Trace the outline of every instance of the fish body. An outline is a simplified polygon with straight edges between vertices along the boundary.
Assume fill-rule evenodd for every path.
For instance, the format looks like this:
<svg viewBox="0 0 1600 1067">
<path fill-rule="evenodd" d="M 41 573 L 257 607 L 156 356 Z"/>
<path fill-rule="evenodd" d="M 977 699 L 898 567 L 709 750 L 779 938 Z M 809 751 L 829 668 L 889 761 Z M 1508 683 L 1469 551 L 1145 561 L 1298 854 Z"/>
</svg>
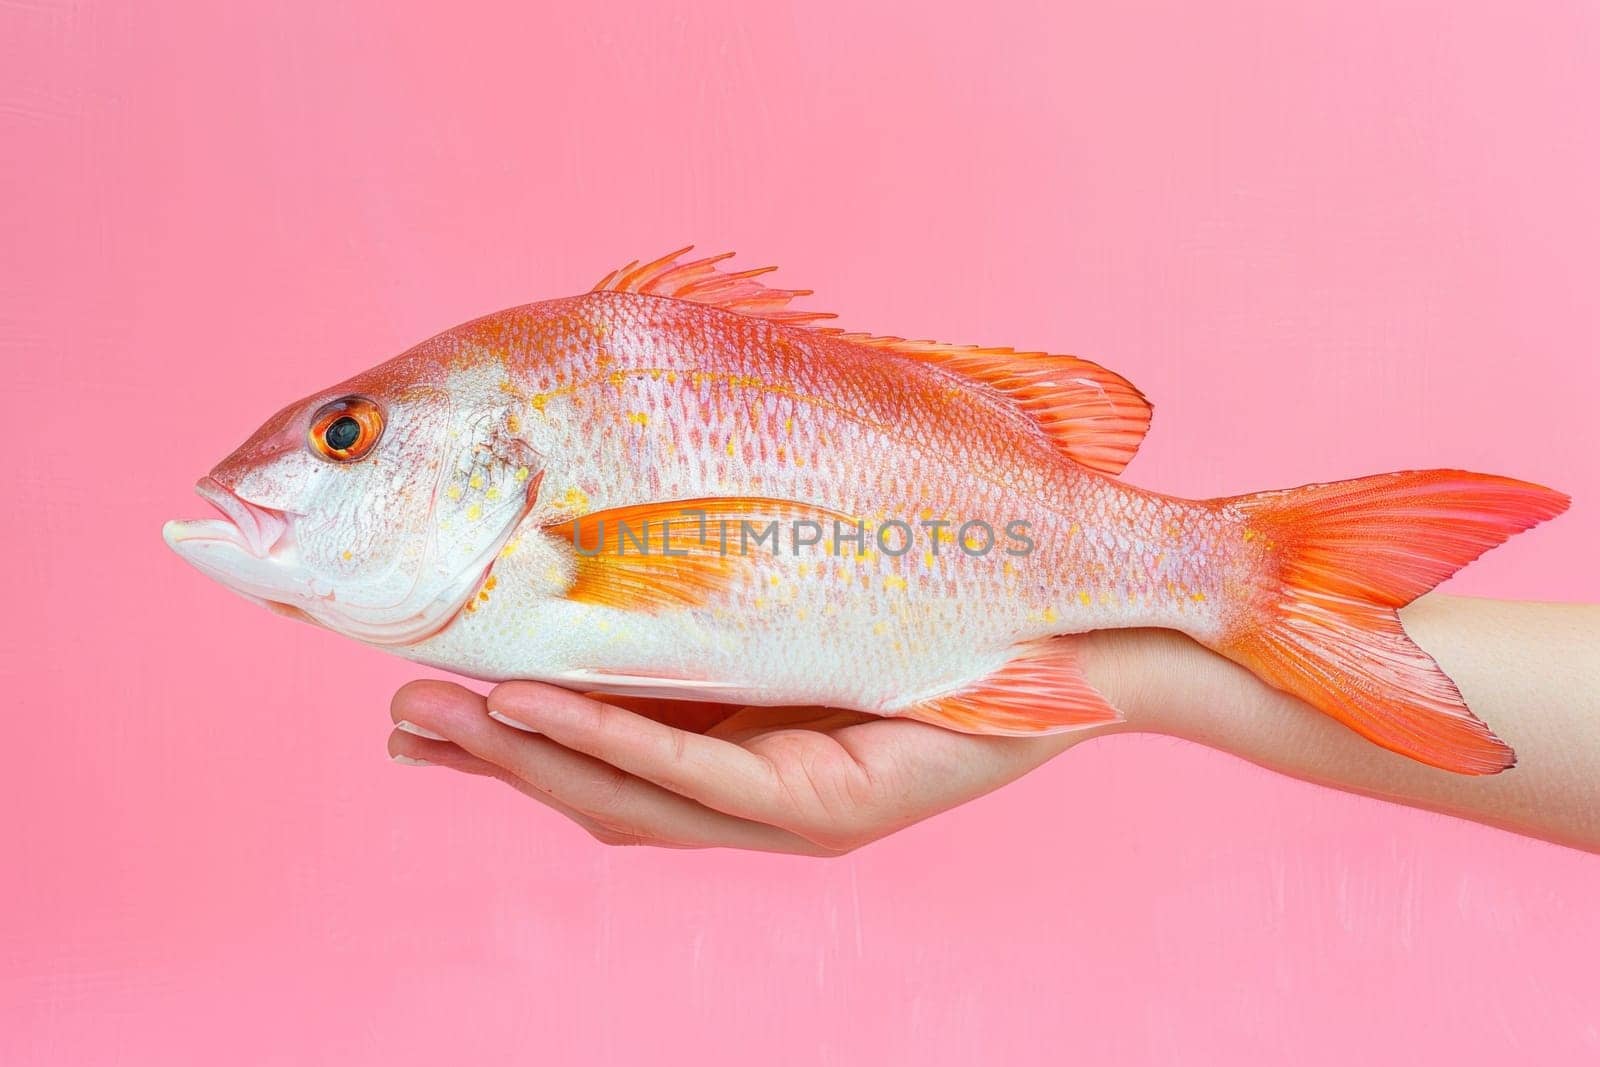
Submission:
<svg viewBox="0 0 1600 1067">
<path fill-rule="evenodd" d="M 599 691 L 768 704 L 820 704 L 916 718 L 963 731 L 1026 735 L 1114 721 L 1119 715 L 1083 680 L 1064 635 L 1120 626 L 1179 629 L 1391 748 L 1447 769 L 1480 774 L 1510 766 L 1511 751 L 1466 709 L 1446 676 L 1403 635 L 1394 610 L 1506 536 L 1561 511 L 1567 498 L 1526 482 L 1454 471 L 1414 472 L 1221 500 L 1188 501 L 1142 490 L 1116 477 L 1149 426 L 1150 406 L 1124 379 L 1086 360 L 843 333 L 788 305 L 796 294 L 718 269 L 721 257 L 685 263 L 675 256 L 616 272 L 590 293 L 509 309 L 443 333 L 398 358 L 285 408 L 200 484 L 229 519 L 168 526 L 168 542 L 203 571 L 265 604 L 422 662 L 486 679 L 533 678 Z"/>
<path fill-rule="evenodd" d="M 803 696 L 877 710 L 893 708 L 910 694 L 930 695 L 993 668 L 1018 640 L 1115 625 L 1203 625 L 1215 571 L 1198 565 L 1205 513 L 1174 501 L 1163 508 L 1131 499 L 1137 491 L 1064 459 L 1015 407 L 934 366 L 903 361 L 834 337 L 708 307 L 631 294 L 599 293 L 506 312 L 471 326 L 460 340 L 467 359 L 507 372 L 506 387 L 536 451 L 568 458 L 544 476 L 529 527 L 544 530 L 580 514 L 607 514 L 647 501 L 769 500 L 817 503 L 827 515 L 817 546 L 795 547 L 791 518 L 780 516 L 777 536 L 754 546 L 756 530 L 728 525 L 729 551 L 748 557 L 728 582 L 694 610 L 640 612 L 635 604 L 572 600 L 561 595 L 572 581 L 570 537 L 521 539 L 495 564 L 496 584 L 458 623 L 407 653 L 485 677 L 586 679 L 597 664 L 618 664 L 621 673 L 674 679 L 667 692 L 788 704 Z M 644 551 L 660 553 L 661 523 L 675 523 L 698 535 L 698 520 L 676 504 L 632 523 L 656 535 Z M 992 529 L 969 528 L 966 552 L 955 543 L 960 526 L 975 519 Z M 1027 522 L 1034 551 L 1004 531 Z M 893 528 L 879 544 L 879 525 L 894 519 L 910 529 Z"/>
</svg>

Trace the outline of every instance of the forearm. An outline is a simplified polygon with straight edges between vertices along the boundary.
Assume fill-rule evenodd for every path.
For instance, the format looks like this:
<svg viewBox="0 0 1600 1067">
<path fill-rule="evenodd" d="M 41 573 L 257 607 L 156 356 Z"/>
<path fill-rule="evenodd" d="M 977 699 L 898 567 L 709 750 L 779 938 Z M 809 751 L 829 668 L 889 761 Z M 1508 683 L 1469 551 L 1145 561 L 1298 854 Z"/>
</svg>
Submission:
<svg viewBox="0 0 1600 1067">
<path fill-rule="evenodd" d="M 1126 729 L 1171 734 L 1226 751 L 1283 773 L 1338 788 L 1456 815 L 1589 850 L 1600 851 L 1600 606 L 1540 604 L 1429 596 L 1401 612 L 1406 631 L 1454 678 L 1467 702 L 1517 752 L 1518 766 L 1493 777 L 1460 776 L 1429 768 L 1375 746 L 1338 723 L 1180 635 L 1163 631 L 1101 632 L 1084 637 L 1084 656 L 1090 676 L 1129 717 Z"/>
</svg>

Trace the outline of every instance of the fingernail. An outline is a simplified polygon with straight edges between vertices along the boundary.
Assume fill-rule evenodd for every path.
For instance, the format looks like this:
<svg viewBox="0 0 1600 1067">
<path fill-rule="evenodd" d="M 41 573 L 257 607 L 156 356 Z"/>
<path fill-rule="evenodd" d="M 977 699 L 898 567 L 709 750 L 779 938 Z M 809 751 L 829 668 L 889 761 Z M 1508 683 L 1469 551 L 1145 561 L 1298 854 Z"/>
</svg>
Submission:
<svg viewBox="0 0 1600 1067">
<path fill-rule="evenodd" d="M 443 736 L 405 720 L 401 720 L 394 725 L 400 730 L 421 738 L 439 741 L 448 740 Z"/>
<path fill-rule="evenodd" d="M 488 714 L 494 720 L 515 729 L 532 734 L 538 734 L 539 731 L 529 726 L 514 720 L 496 711 L 491 710 Z"/>
<path fill-rule="evenodd" d="M 401 754 L 396 754 L 391 756 L 392 761 L 402 765 L 421 767 L 433 766 L 432 762 L 425 760 L 411 757 Z"/>
</svg>

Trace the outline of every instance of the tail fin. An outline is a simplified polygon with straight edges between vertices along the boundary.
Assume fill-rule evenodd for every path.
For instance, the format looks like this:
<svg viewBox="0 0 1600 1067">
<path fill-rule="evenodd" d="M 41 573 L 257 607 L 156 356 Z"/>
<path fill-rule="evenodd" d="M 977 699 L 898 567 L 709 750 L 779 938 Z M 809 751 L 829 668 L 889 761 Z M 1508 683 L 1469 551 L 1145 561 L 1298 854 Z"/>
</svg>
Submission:
<svg viewBox="0 0 1600 1067">
<path fill-rule="evenodd" d="M 1568 496 L 1543 487 L 1498 476 L 1440 470 L 1397 473 L 1234 498 L 1226 503 L 1244 513 L 1248 540 L 1259 542 L 1280 586 L 1265 618 L 1256 617 L 1214 648 L 1275 686 L 1296 695 L 1381 746 L 1433 766 L 1463 774 L 1493 774 L 1515 765 L 1515 753 L 1466 707 L 1457 688 L 1429 655 L 1408 639 L 1395 612 L 1506 538 L 1566 510 Z"/>
</svg>

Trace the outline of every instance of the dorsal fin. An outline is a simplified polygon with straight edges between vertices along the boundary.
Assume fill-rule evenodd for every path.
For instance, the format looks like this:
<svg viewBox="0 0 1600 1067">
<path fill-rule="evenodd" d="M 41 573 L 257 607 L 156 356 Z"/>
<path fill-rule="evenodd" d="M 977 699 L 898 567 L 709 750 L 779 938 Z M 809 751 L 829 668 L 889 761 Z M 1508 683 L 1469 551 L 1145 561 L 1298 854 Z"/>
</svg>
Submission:
<svg viewBox="0 0 1600 1067">
<path fill-rule="evenodd" d="M 835 339 L 934 365 L 979 382 L 1010 398 L 1039 425 L 1061 454 L 1085 466 L 1111 475 L 1119 474 L 1138 449 L 1150 424 L 1152 406 L 1130 382 L 1100 365 L 1078 357 L 911 340 L 816 326 L 817 322 L 836 317 L 830 313 L 789 309 L 789 302 L 812 291 L 770 288 L 755 279 L 776 269 L 770 266 L 735 272 L 720 271 L 716 265 L 733 256 L 732 252 L 679 263 L 692 245 L 646 263 L 634 261 L 606 276 L 591 290 L 638 293 L 695 302 L 791 326 L 808 327 Z"/>
<path fill-rule="evenodd" d="M 1039 425 L 1060 453 L 1080 464 L 1113 476 L 1120 473 L 1138 450 L 1151 423 L 1152 405 L 1130 382 L 1095 362 L 1072 356 L 921 341 L 821 329 L 853 343 L 933 364 L 987 385 L 1010 398 Z"/>
<path fill-rule="evenodd" d="M 737 272 L 722 272 L 715 265 L 730 258 L 736 253 L 729 252 L 682 263 L 677 260 L 694 248 L 687 246 L 642 265 L 636 260 L 606 276 L 590 290 L 636 293 L 686 300 L 790 325 L 803 325 L 836 317 L 833 313 L 792 310 L 786 306 L 797 297 L 811 294 L 812 290 L 786 290 L 769 287 L 754 279 L 776 270 L 774 265 Z"/>
</svg>

